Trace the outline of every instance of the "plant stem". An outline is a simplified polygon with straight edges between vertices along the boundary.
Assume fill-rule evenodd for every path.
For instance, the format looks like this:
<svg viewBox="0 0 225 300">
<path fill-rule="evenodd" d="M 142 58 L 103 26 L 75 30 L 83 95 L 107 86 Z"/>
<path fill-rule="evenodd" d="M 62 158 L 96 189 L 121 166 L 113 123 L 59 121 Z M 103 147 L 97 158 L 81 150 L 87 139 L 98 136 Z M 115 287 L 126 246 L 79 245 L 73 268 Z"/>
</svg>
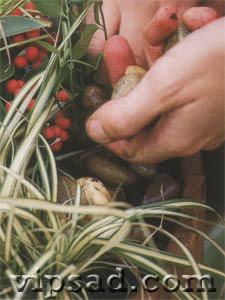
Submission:
<svg viewBox="0 0 225 300">
<path fill-rule="evenodd" d="M 16 43 L 0 48 L 0 52 L 1 52 L 10 48 L 18 47 L 19 46 L 33 42 L 45 39 L 50 37 L 50 35 L 48 34 L 44 34 L 46 35 L 42 35 L 38 37 L 36 37 L 31 39 Z"/>
</svg>

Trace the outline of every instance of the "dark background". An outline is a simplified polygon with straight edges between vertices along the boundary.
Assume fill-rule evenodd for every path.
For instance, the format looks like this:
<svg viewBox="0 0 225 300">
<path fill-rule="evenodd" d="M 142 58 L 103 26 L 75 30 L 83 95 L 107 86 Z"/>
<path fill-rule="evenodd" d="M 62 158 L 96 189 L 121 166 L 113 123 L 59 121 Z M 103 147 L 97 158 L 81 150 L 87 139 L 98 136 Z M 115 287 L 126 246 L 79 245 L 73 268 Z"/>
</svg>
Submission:
<svg viewBox="0 0 225 300">
<path fill-rule="evenodd" d="M 217 149 L 213 151 L 211 151 L 203 152 L 203 159 L 205 170 L 207 186 L 207 204 L 211 206 L 216 209 L 222 215 L 224 215 L 224 156 L 225 152 L 224 151 L 224 144 Z"/>
</svg>

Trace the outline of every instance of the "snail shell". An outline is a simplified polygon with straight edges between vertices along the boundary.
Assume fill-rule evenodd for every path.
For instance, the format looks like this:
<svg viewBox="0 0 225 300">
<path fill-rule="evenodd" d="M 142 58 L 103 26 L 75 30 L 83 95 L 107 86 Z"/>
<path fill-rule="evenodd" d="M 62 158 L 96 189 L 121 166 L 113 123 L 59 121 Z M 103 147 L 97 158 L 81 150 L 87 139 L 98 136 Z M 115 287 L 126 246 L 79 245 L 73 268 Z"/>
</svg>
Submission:
<svg viewBox="0 0 225 300">
<path fill-rule="evenodd" d="M 81 203 L 84 205 L 97 205 L 104 206 L 113 200 L 112 199 L 110 193 L 101 181 L 95 178 L 88 177 L 84 177 L 77 180 L 77 182 L 82 188 L 82 199 Z"/>
<path fill-rule="evenodd" d="M 126 71 L 125 75 L 119 79 L 119 81 L 115 84 L 112 95 L 112 99 L 114 99 L 126 96 L 128 93 L 132 91 L 141 80 L 144 76 L 146 74 L 146 70 L 140 67 L 136 66 L 131 66 L 127 68 Z"/>
</svg>

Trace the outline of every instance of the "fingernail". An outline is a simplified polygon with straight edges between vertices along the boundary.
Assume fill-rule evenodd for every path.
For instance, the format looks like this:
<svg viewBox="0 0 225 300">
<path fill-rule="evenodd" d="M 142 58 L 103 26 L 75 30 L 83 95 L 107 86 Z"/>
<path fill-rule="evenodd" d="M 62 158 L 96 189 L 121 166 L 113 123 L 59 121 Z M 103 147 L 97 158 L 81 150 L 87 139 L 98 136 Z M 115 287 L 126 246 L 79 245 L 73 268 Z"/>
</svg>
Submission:
<svg viewBox="0 0 225 300">
<path fill-rule="evenodd" d="M 110 142 L 110 141 L 107 137 L 99 121 L 97 120 L 89 120 L 87 124 L 87 133 L 90 138 L 96 142 L 103 144 L 106 143 Z"/>
</svg>

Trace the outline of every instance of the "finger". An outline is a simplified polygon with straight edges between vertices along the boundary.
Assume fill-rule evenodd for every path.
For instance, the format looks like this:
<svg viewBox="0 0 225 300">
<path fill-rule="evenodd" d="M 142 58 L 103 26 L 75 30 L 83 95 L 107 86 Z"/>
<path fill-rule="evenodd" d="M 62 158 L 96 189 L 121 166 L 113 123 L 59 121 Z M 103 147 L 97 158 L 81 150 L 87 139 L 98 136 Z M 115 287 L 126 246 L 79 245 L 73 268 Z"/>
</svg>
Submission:
<svg viewBox="0 0 225 300">
<path fill-rule="evenodd" d="M 105 104 L 96 111 L 89 119 L 86 126 L 87 133 L 92 140 L 99 143 L 107 143 L 112 141 L 129 137 L 134 135 L 146 125 L 147 125 L 150 119 L 151 119 L 149 111 L 151 112 L 152 117 L 156 116 L 156 109 L 151 110 L 151 107 L 155 107 L 151 103 L 152 100 L 147 95 L 146 87 L 140 89 L 137 85 L 137 88 L 126 97 L 110 101 Z M 140 93 L 138 96 L 138 91 Z"/>
<path fill-rule="evenodd" d="M 216 11 L 212 8 L 208 7 L 193 7 L 189 9 L 183 14 L 182 19 L 183 22 L 187 27 L 190 31 L 192 31 L 196 30 L 213 21 L 217 19 L 218 16 Z"/>
<path fill-rule="evenodd" d="M 173 94 L 168 95 L 168 85 L 175 85 L 170 75 L 172 66 L 175 67 L 173 61 L 167 60 L 165 55 L 153 67 L 131 93 L 130 93 L 125 97 L 107 102 L 96 111 L 89 119 L 86 126 L 87 133 L 90 137 L 90 138 L 99 143 L 105 143 L 130 137 L 134 135 L 142 129 L 160 114 L 177 105 L 182 105 L 179 94 L 175 88 L 171 89 Z"/>
<path fill-rule="evenodd" d="M 116 83 L 125 73 L 127 67 L 132 65 L 136 65 L 135 60 L 132 50 L 127 41 L 124 37 L 118 35 L 114 35 L 116 36 L 113 36 L 108 40 L 106 42 L 103 49 L 104 59 L 104 63 L 106 67 L 107 72 L 112 84 Z"/>
<path fill-rule="evenodd" d="M 179 139 L 174 141 L 171 137 L 163 134 L 158 126 L 153 129 L 149 128 L 143 130 L 135 136 L 130 139 L 122 140 L 112 143 L 106 145 L 107 149 L 113 152 L 120 157 L 132 163 L 143 164 L 147 164 L 158 163 L 164 160 L 180 156 L 178 151 L 181 147 L 179 145 Z"/>
<path fill-rule="evenodd" d="M 121 12 L 121 17 L 120 32 L 119 34 L 125 37 L 131 47 L 134 54 L 137 65 L 141 66 L 145 68 L 147 65 L 146 60 L 144 54 L 143 39 L 143 29 L 148 22 L 153 17 L 157 10 L 159 6 L 159 1 L 148 1 L 132 0 L 132 1 L 119 1 Z M 128 2 L 130 3 L 127 5 Z"/>
<path fill-rule="evenodd" d="M 206 126 L 205 124 L 199 127 L 199 131 L 196 131 L 196 123 L 192 121 L 197 117 L 193 115 L 193 111 L 199 111 L 199 108 L 203 103 L 194 102 L 187 105 L 183 106 L 161 116 L 157 123 L 152 127 L 148 126 L 135 136 L 131 138 L 106 145 L 107 148 L 122 158 L 133 163 L 142 163 L 146 164 L 157 163 L 161 161 L 175 157 L 181 157 L 193 155 L 203 148 L 206 139 L 203 132 Z M 204 121 L 200 120 L 200 124 Z M 199 112 L 194 114 L 199 115 Z"/>
<path fill-rule="evenodd" d="M 113 152 L 120 157 L 132 163 L 142 164 L 146 164 L 157 163 L 164 160 L 177 156 L 174 150 L 168 148 L 168 144 L 166 140 L 160 139 L 160 136 L 156 134 L 156 130 L 153 131 L 149 129 L 144 129 L 139 133 L 131 139 L 123 140 L 108 144 L 106 146 L 107 149 Z"/>
<path fill-rule="evenodd" d="M 177 9 L 177 13 L 179 21 L 181 20 L 181 17 L 186 10 L 193 6 L 198 6 L 200 2 L 199 0 L 187 0 L 183 1 L 177 0 L 169 0 L 171 1 L 165 0 L 161 0 L 160 4 L 162 5 L 160 6 L 164 6 L 168 4 L 168 2 L 172 5 L 174 5 Z"/>
<path fill-rule="evenodd" d="M 147 42 L 152 46 L 157 46 L 161 44 L 169 35 L 175 31 L 178 25 L 177 8 L 174 6 L 170 5 L 166 5 L 166 6 L 161 7 L 153 18 L 147 25 L 144 31 L 144 36 Z"/>
<path fill-rule="evenodd" d="M 218 15 L 218 17 L 220 17 L 224 16 L 225 8 L 225 2 L 221 0 L 220 2 L 220 0 L 214 1 L 208 0 L 210 1 L 205 1 L 204 4 L 204 6 L 213 8 L 214 9 L 215 9 Z"/>
<path fill-rule="evenodd" d="M 160 8 L 156 14 L 153 18 L 147 25 L 144 30 L 145 46 L 145 55 L 149 66 L 151 66 L 158 58 L 162 56 L 163 52 L 163 44 L 164 40 L 174 32 L 178 26 L 177 9 L 175 6 L 169 5 Z"/>
<path fill-rule="evenodd" d="M 116 0 L 112 1 L 110 0 L 107 0 L 103 1 L 103 6 L 102 8 L 104 16 L 108 38 L 109 38 L 119 32 L 120 20 L 120 13 L 118 5 Z M 102 52 L 105 41 L 105 36 L 103 30 L 98 29 L 100 30 L 97 30 L 92 39 L 89 46 L 89 51 L 93 56 L 97 56 L 100 52 Z M 89 24 L 94 24 L 95 20 L 94 16 L 93 9 L 91 9 L 86 19 L 86 23 Z"/>
</svg>

